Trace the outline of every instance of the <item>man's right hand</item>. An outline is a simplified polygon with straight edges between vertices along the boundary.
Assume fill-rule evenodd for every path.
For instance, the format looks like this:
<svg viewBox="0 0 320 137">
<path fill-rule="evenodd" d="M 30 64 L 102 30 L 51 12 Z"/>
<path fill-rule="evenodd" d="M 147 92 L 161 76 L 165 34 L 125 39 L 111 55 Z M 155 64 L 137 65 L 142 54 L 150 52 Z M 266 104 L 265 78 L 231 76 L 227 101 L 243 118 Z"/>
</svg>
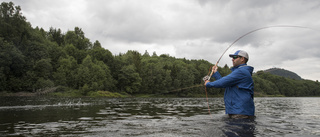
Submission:
<svg viewBox="0 0 320 137">
<path fill-rule="evenodd" d="M 216 65 L 212 67 L 212 70 L 213 74 L 217 72 L 218 68 Z"/>
<path fill-rule="evenodd" d="M 216 65 L 212 67 L 212 71 L 211 72 L 210 77 L 215 73 L 217 72 L 218 68 Z"/>
</svg>

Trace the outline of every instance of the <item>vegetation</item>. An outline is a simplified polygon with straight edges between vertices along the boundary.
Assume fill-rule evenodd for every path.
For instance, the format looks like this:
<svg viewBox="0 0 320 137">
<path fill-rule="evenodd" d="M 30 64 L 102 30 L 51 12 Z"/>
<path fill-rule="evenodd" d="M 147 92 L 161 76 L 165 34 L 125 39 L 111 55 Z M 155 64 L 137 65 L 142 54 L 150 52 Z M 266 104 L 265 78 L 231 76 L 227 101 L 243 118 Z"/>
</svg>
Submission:
<svg viewBox="0 0 320 137">
<path fill-rule="evenodd" d="M 16 6 L 11 2 L 2 2 L 0 8 L 0 92 L 5 93 L 16 93 L 22 91 L 32 93 L 43 93 L 54 87 L 55 91 L 54 95 L 65 96 L 89 96 L 126 97 L 138 95 L 171 96 L 194 96 L 198 97 L 205 96 L 204 87 L 202 83 L 202 77 L 208 73 L 209 67 L 214 65 L 204 60 L 190 60 L 172 57 L 168 55 L 164 54 L 158 56 L 155 52 L 151 55 L 146 50 L 143 55 L 136 51 L 128 51 L 122 54 L 114 55 L 108 50 L 103 48 L 98 40 L 93 43 L 85 37 L 85 33 L 78 27 L 64 33 L 59 29 L 52 28 L 48 31 L 37 27 L 33 29 L 22 14 L 20 6 Z M 295 96 L 320 96 L 320 91 L 319 82 L 307 80 L 295 80 L 282 77 L 260 71 L 253 76 L 255 84 L 255 91 L 258 95 Z M 222 96 L 225 90 L 212 88 L 207 90 L 210 96 Z M 223 76 L 231 72 L 229 67 L 227 65 L 218 68 Z"/>
<path fill-rule="evenodd" d="M 282 76 L 284 77 L 293 79 L 298 80 L 302 80 L 302 78 L 298 75 L 295 73 L 284 69 L 276 68 L 272 68 L 264 71 L 275 75 Z"/>
<path fill-rule="evenodd" d="M 319 96 L 320 94 L 320 84 L 318 81 L 304 80 L 297 80 L 280 76 L 274 75 L 267 72 L 262 71 L 258 71 L 253 77 L 255 85 L 255 92 L 258 92 L 263 93 L 269 95 L 275 95 L 280 96 L 278 95 L 289 96 Z"/>
</svg>

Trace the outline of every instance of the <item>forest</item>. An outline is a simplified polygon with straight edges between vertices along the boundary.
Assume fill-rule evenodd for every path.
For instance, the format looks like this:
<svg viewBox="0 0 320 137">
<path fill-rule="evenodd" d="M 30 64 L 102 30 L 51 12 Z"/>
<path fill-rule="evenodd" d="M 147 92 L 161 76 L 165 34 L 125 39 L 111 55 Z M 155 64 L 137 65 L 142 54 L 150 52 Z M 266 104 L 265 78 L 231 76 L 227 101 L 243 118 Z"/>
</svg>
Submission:
<svg viewBox="0 0 320 137">
<path fill-rule="evenodd" d="M 35 93 L 53 89 L 54 95 L 61 95 L 66 94 L 72 96 L 109 96 L 106 94 L 131 96 L 146 95 L 163 96 L 168 95 L 176 97 L 201 97 L 205 96 L 205 89 L 201 78 L 208 74 L 209 69 L 213 64 L 205 60 L 190 60 L 183 58 L 176 58 L 166 54 L 157 55 L 156 51 L 150 54 L 147 50 L 143 54 L 136 51 L 129 51 L 116 55 L 112 54 L 109 50 L 104 48 L 98 40 L 92 42 L 87 38 L 81 28 L 77 27 L 66 32 L 62 32 L 59 28 L 50 28 L 47 32 L 42 28 L 32 26 L 22 14 L 20 6 L 16 6 L 11 2 L 2 2 L 0 6 L 0 94 L 23 92 Z M 264 71 L 259 71 L 253 74 L 255 88 L 255 96 L 320 96 L 320 85 L 318 81 L 304 80 L 296 80 L 275 75 L 269 73 Z M 218 89 L 212 88 L 207 90 L 210 96 L 223 96 L 224 89 Z M 229 66 L 219 67 L 219 72 L 224 76 L 231 73 Z"/>
</svg>

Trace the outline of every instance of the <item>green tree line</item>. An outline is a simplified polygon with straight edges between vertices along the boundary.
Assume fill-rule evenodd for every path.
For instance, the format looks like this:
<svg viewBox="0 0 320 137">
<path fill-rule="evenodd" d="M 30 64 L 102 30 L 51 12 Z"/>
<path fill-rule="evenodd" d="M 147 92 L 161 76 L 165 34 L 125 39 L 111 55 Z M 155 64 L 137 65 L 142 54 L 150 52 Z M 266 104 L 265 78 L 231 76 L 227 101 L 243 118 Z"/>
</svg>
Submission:
<svg viewBox="0 0 320 137">
<path fill-rule="evenodd" d="M 130 51 L 117 55 L 113 55 L 108 49 L 104 49 L 99 41 L 92 42 L 87 38 L 81 28 L 77 27 L 64 33 L 60 29 L 50 28 L 48 32 L 41 28 L 35 27 L 34 29 L 22 14 L 20 6 L 16 6 L 11 2 L 2 2 L 0 6 L 0 92 L 18 92 L 22 91 L 31 92 L 38 92 L 47 88 L 58 87 L 57 92 L 73 91 L 84 96 L 96 91 L 110 91 L 116 93 L 124 93 L 132 95 L 139 94 L 172 94 L 178 96 L 186 96 L 205 95 L 202 79 L 208 73 L 209 69 L 213 64 L 205 60 L 190 60 L 183 58 L 176 58 L 166 54 L 158 55 L 155 52 L 151 55 L 146 51 L 142 54 L 136 51 Z M 294 80 L 269 74 L 262 71 L 253 75 L 255 86 L 255 92 L 267 95 L 302 96 L 320 96 L 319 82 L 304 80 Z M 223 95 L 224 89 L 218 89 L 212 88 L 207 90 L 209 95 Z M 225 76 L 231 72 L 229 67 L 225 65 L 224 67 L 219 67 L 219 71 Z"/>
</svg>

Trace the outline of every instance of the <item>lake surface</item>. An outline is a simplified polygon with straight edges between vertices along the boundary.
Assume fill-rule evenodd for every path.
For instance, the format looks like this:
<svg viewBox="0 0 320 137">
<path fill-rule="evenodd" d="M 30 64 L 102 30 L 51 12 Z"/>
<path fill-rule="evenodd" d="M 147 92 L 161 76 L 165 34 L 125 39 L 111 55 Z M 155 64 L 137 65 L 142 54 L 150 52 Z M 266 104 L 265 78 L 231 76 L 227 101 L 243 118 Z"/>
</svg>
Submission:
<svg viewBox="0 0 320 137">
<path fill-rule="evenodd" d="M 132 98 L 118 99 L 96 98 L 63 98 L 41 97 L 0 97 L 0 136 L 70 136 L 91 137 L 110 136 L 115 137 L 120 136 L 155 137 L 162 136 L 169 137 L 192 136 L 275 136 L 320 136 L 320 98 L 255 98 L 256 116 L 255 120 L 233 120 L 226 117 L 224 109 L 223 98 L 209 98 L 209 102 L 211 115 L 209 115 L 206 98 Z"/>
</svg>

